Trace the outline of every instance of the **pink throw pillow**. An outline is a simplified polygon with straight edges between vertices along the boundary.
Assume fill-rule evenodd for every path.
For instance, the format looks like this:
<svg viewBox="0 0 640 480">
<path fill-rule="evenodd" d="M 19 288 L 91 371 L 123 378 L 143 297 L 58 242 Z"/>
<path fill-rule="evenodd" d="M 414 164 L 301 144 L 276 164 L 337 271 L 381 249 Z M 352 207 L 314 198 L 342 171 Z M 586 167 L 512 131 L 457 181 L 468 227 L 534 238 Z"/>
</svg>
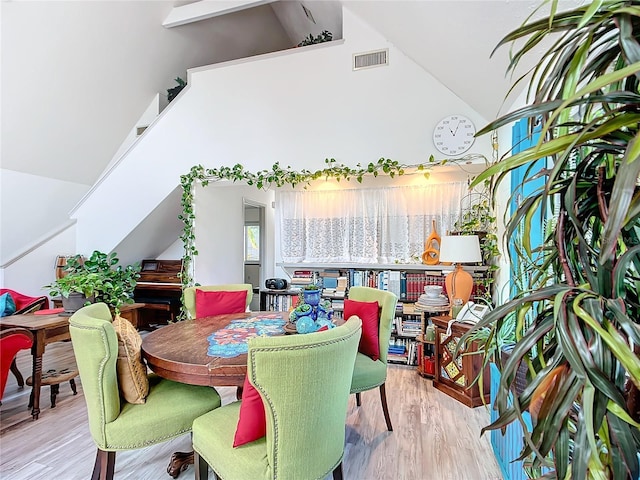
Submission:
<svg viewBox="0 0 640 480">
<path fill-rule="evenodd" d="M 234 438 L 233 446 L 234 448 L 261 438 L 266 435 L 266 417 L 263 403 L 259 393 L 245 376 L 238 422 Z"/>
<path fill-rule="evenodd" d="M 364 302 L 347 299 L 344 300 L 344 318 L 348 320 L 351 316 L 356 315 L 362 320 L 362 332 L 360 341 L 358 351 L 370 357 L 375 361 L 380 358 L 379 345 L 379 305 L 377 301 L 371 302 Z"/>
<path fill-rule="evenodd" d="M 207 291 L 196 289 L 196 317 L 200 318 L 217 315 L 239 313 L 245 312 L 246 307 L 247 290 L 231 291 Z"/>
</svg>

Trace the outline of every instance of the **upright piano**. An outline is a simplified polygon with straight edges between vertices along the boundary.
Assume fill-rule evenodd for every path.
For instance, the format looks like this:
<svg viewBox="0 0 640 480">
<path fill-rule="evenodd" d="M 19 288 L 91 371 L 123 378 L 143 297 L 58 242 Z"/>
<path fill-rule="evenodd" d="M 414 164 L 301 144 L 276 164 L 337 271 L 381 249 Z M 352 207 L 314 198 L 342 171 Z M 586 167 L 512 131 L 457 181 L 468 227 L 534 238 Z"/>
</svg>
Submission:
<svg viewBox="0 0 640 480">
<path fill-rule="evenodd" d="M 180 313 L 182 285 L 179 278 L 182 266 L 182 260 L 167 260 L 148 259 L 142 260 L 140 275 L 134 293 L 134 299 L 136 303 L 144 303 L 145 307 L 140 312 L 140 324 L 144 327 L 149 327 L 153 324 L 164 324 L 174 320 Z"/>
</svg>

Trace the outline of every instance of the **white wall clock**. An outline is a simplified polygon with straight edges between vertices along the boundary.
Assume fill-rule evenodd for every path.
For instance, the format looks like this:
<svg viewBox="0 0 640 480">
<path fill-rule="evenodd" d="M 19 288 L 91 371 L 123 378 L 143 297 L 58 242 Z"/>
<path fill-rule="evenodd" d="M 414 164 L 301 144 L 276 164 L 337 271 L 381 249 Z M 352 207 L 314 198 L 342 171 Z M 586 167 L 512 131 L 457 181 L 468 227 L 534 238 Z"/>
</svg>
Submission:
<svg viewBox="0 0 640 480">
<path fill-rule="evenodd" d="M 448 156 L 455 156 L 463 153 L 470 149 L 474 142 L 476 130 L 474 125 L 471 120 L 461 115 L 450 115 L 441 120 L 435 127 L 433 133 L 433 141 L 436 148 L 439 152 Z"/>
</svg>

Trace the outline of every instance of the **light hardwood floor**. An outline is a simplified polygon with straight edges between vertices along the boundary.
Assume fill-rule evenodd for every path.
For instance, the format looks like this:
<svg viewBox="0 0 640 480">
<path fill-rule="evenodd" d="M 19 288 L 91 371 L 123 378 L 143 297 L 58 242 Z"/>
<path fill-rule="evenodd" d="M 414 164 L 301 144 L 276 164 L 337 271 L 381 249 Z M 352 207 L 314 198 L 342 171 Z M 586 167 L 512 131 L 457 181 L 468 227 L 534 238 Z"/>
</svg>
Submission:
<svg viewBox="0 0 640 480">
<path fill-rule="evenodd" d="M 486 407 L 471 409 L 433 388 L 432 382 L 417 375 L 413 367 L 390 365 L 388 370 L 387 391 L 394 432 L 387 432 L 377 390 L 362 393 L 362 407 L 355 406 L 355 396 L 351 396 L 347 419 L 345 453 L 343 465 L 346 480 L 372 480 L 383 479 L 406 480 L 491 480 L 503 478 L 491 450 L 488 433 L 480 438 L 480 428 L 488 423 L 489 413 Z M 27 406 L 30 389 L 18 390 L 15 378 L 10 374 L 0 410 L 0 478 L 16 480 L 84 480 L 90 478 L 95 456 L 95 447 L 89 434 L 82 388 L 79 381 L 78 395 L 74 397 L 68 384 L 61 385 L 56 408 L 49 409 L 49 387 L 43 387 L 41 399 L 42 412 L 38 421 L 32 421 Z M 116 454 L 115 480 L 172 480 L 165 470 L 172 452 L 190 450 L 190 436 L 186 435 L 160 445 Z M 70 343 L 57 343 L 47 347 L 44 362 L 44 369 L 67 363 L 72 356 Z M 24 351 L 19 354 L 18 365 L 25 377 L 31 373 L 31 355 Z M 235 388 L 219 388 L 224 404 L 234 401 Z M 195 478 L 192 466 L 178 477 L 185 480 Z"/>
</svg>

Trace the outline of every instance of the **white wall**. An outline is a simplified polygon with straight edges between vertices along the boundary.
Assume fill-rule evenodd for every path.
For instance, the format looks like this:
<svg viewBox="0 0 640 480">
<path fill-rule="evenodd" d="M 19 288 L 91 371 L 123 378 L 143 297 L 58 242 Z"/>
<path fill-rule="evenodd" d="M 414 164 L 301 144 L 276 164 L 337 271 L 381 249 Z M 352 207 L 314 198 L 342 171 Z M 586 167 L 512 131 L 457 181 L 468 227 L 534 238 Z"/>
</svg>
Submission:
<svg viewBox="0 0 640 480">
<path fill-rule="evenodd" d="M 145 127 L 151 124 L 159 114 L 161 109 L 160 106 L 161 102 L 160 98 L 160 94 L 156 94 L 146 109 L 135 123 L 107 166 L 101 176 L 107 172 L 111 166 L 115 164 L 126 151 L 132 146 L 139 136 L 138 131 L 138 127 Z"/>
<path fill-rule="evenodd" d="M 78 221 L 78 248 L 83 251 L 112 249 L 178 184 L 179 176 L 197 164 L 212 167 L 242 163 L 250 172 L 268 168 L 276 162 L 298 169 L 321 169 L 327 156 L 349 165 L 364 164 L 384 156 L 409 164 L 423 162 L 436 152 L 431 139 L 432 129 L 440 119 L 449 114 L 460 113 L 470 118 L 479 126 L 486 121 L 450 91 L 396 49 L 368 26 L 344 10 L 344 41 L 290 50 L 190 71 L 188 87 L 177 101 L 172 102 L 123 160 L 118 168 L 98 186 L 73 215 Z M 352 54 L 379 48 L 390 48 L 390 66 L 354 72 L 350 69 Z M 489 138 L 479 138 L 470 151 L 490 156 Z M 128 196 L 114 196 L 113 192 L 127 190 Z M 144 188 L 140 188 L 142 179 L 148 179 Z"/>
<path fill-rule="evenodd" d="M 199 186 L 195 191 L 196 223 L 195 227 L 196 243 L 199 252 L 194 261 L 195 271 L 194 275 L 195 281 L 203 285 L 211 284 L 244 283 L 244 200 L 265 205 L 265 243 L 264 248 L 265 254 L 262 283 L 264 279 L 274 276 L 274 210 L 271 206 L 274 199 L 274 192 L 270 190 L 258 190 L 255 186 L 239 185 L 231 185 L 226 182 L 217 183 L 213 182 L 206 187 Z"/>
<path fill-rule="evenodd" d="M 178 76 L 185 78 L 187 69 L 290 47 L 291 43 L 268 4 L 244 11 L 171 29 L 164 28 L 161 23 L 176 2 L 167 0 L 155 1 L 1 1 L 0 5 L 2 122 L 0 127 L 2 169 L 61 180 L 41 188 L 41 182 L 27 175 L 11 178 L 12 200 L 26 207 L 26 216 L 35 221 L 25 229 L 6 228 L 5 215 L 11 215 L 15 207 L 1 204 L 3 242 L 0 246 L 0 266 L 24 252 L 34 237 L 40 237 L 69 220 L 68 212 L 81 198 L 109 163 L 138 118 L 158 93 L 166 104 L 166 90 L 176 85 L 174 79 Z M 40 204 L 35 216 L 30 206 L 35 197 Z M 48 212 L 44 223 L 37 215 L 43 211 Z M 1 185 L 4 194 L 7 182 Z"/>
<path fill-rule="evenodd" d="M 0 284 L 4 288 L 10 288 L 26 295 L 35 296 L 48 295 L 48 290 L 41 287 L 55 280 L 55 260 L 58 255 L 72 255 L 76 253 L 75 240 L 75 227 L 71 226 L 48 242 L 35 249 L 27 255 L 19 259 L 2 270 L 3 279 Z"/>
<path fill-rule="evenodd" d="M 69 221 L 69 212 L 81 196 L 88 191 L 89 186 L 40 176 L 22 173 L 2 168 L 0 172 L 0 200 L 2 214 L 0 220 L 0 242 L 2 246 L 1 251 L 0 265 L 3 265 L 18 254 L 23 253 L 26 248 L 35 244 L 43 237 L 43 233 L 56 229 Z"/>
<path fill-rule="evenodd" d="M 178 260 L 182 258 L 184 254 L 184 245 L 182 239 L 178 239 L 170 245 L 166 250 L 157 256 L 158 259 L 169 260 Z"/>
</svg>

